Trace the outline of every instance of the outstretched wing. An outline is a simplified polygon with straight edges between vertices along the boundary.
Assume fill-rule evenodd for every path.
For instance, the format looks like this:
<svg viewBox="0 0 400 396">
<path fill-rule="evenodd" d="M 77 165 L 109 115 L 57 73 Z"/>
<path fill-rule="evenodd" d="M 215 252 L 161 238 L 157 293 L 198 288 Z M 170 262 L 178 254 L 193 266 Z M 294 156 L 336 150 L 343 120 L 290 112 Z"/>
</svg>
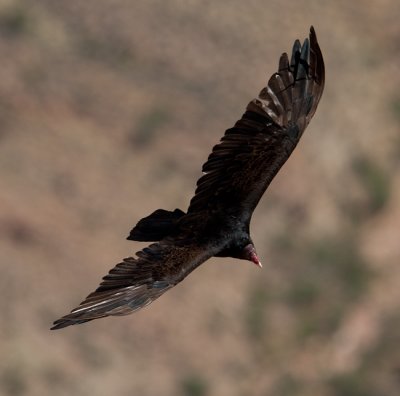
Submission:
<svg viewBox="0 0 400 396">
<path fill-rule="evenodd" d="M 148 305 L 187 276 L 191 271 L 216 253 L 211 249 L 201 247 L 194 242 L 189 242 L 185 239 L 180 240 L 167 238 L 136 253 L 137 257 L 128 257 L 114 267 L 103 279 L 99 287 L 85 299 L 82 303 L 69 314 L 55 321 L 52 330 L 86 322 L 95 319 L 113 315 L 127 315 Z"/>
<path fill-rule="evenodd" d="M 324 88 L 324 62 L 313 27 L 311 27 L 309 38 L 301 45 L 299 41 L 295 41 L 290 62 L 286 53 L 282 54 L 279 63 L 279 69 L 270 79 L 267 86 L 260 92 L 259 97 L 250 102 L 245 113 L 233 128 L 227 130 L 220 143 L 214 147 L 207 161 L 203 166 L 204 175 L 198 180 L 195 195 L 192 199 L 188 211 L 190 213 L 207 211 L 213 213 L 219 212 L 226 213 L 248 222 L 261 197 L 276 174 L 289 157 L 315 112 Z"/>
</svg>

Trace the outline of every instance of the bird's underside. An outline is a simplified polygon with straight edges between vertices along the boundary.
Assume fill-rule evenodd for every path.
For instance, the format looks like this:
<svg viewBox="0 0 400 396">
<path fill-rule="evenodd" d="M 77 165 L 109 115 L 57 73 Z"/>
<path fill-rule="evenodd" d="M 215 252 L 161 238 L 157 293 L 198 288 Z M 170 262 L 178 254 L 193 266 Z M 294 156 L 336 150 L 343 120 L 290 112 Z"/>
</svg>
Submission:
<svg viewBox="0 0 400 396">
<path fill-rule="evenodd" d="M 69 314 L 55 321 L 52 330 L 112 315 L 126 315 L 144 307 L 181 281 L 198 266 L 213 256 L 231 257 L 248 260 L 261 265 L 249 234 L 249 224 L 254 210 L 271 181 L 293 151 L 316 110 L 324 85 L 324 63 L 314 30 L 311 26 L 309 37 L 302 44 L 296 39 L 290 60 L 285 52 L 280 58 L 278 71 L 273 74 L 257 98 L 251 101 L 242 117 L 232 128 L 227 130 L 219 143 L 214 148 L 203 168 L 204 175 L 198 180 L 196 190 L 186 213 L 178 209 L 174 211 L 158 210 L 138 222 L 129 235 L 128 239 L 153 243 L 115 266 L 103 279 L 99 287 Z"/>
</svg>

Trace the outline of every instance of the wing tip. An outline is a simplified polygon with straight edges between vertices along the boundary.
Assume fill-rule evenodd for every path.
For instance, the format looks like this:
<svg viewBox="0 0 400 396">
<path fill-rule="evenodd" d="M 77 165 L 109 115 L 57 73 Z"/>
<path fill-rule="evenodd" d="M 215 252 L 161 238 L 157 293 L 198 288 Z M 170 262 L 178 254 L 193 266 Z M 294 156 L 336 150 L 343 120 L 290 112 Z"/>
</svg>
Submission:
<svg viewBox="0 0 400 396">
<path fill-rule="evenodd" d="M 306 126 L 315 112 L 318 103 L 323 91 L 325 78 L 325 71 L 323 57 L 318 42 L 314 26 L 310 26 L 309 36 L 303 40 L 303 45 L 297 38 L 294 42 L 290 56 L 284 52 L 279 59 L 278 73 L 274 73 L 269 80 L 267 87 L 261 91 L 258 98 L 252 101 L 260 112 L 264 113 L 277 124 L 282 127 L 292 123 L 300 122 L 301 114 L 305 114 L 307 121 L 304 126 Z"/>
<path fill-rule="evenodd" d="M 92 319 L 88 319 L 84 320 L 84 319 L 79 320 L 73 319 L 69 319 L 67 318 L 71 315 L 67 315 L 53 322 L 53 326 L 49 329 L 52 330 L 57 330 L 70 326 L 84 323 L 89 321 Z"/>
<path fill-rule="evenodd" d="M 54 322 L 53 321 L 53 326 L 49 329 L 52 330 L 58 330 L 69 326 L 74 324 L 76 323 L 72 323 L 69 321 L 63 320 L 61 319 Z"/>
<path fill-rule="evenodd" d="M 65 327 L 68 326 L 67 324 L 63 325 L 60 323 L 55 323 L 58 321 L 55 321 L 50 329 L 51 330 L 57 330 Z"/>
</svg>

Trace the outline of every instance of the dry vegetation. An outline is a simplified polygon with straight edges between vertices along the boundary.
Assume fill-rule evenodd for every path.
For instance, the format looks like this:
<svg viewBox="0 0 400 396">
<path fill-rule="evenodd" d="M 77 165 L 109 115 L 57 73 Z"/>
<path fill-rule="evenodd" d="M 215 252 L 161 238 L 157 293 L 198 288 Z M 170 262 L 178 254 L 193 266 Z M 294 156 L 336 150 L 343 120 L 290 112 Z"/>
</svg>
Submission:
<svg viewBox="0 0 400 396">
<path fill-rule="evenodd" d="M 400 395 L 400 175 L 400 85 L 399 6 L 396 0 L 353 2 L 270 1 L 224 2 L 184 1 L 73 0 L 63 1 L 0 1 L 0 291 L 0 394 L 13 396 L 78 395 L 122 395 L 245 396 L 249 395 L 394 396 Z M 106 319 L 56 332 L 48 331 L 51 322 L 77 304 L 119 259 L 132 254 L 143 245 L 123 240 L 133 223 L 156 208 L 186 208 L 202 163 L 225 129 L 231 126 L 274 70 L 281 51 L 289 50 L 295 37 L 305 37 L 311 23 L 315 26 L 325 57 L 327 72 L 326 90 L 315 117 L 297 149 L 257 209 L 251 229 L 265 269 L 234 260 L 213 259 L 147 309 L 126 318 Z"/>
</svg>

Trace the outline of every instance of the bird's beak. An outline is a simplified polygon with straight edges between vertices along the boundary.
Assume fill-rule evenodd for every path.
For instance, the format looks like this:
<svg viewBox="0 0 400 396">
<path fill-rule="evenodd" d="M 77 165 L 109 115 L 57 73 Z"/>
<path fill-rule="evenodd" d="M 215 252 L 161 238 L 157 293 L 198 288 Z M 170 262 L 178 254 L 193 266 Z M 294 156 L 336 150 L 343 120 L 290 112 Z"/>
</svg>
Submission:
<svg viewBox="0 0 400 396">
<path fill-rule="evenodd" d="M 250 261 L 251 261 L 255 264 L 261 268 L 262 268 L 262 263 L 260 262 L 258 257 L 255 251 L 252 253 L 251 253 L 250 257 Z"/>
<path fill-rule="evenodd" d="M 262 265 L 258 258 L 257 253 L 253 244 L 249 244 L 244 248 L 245 256 L 244 258 L 252 262 L 261 268 L 262 268 Z"/>
</svg>

